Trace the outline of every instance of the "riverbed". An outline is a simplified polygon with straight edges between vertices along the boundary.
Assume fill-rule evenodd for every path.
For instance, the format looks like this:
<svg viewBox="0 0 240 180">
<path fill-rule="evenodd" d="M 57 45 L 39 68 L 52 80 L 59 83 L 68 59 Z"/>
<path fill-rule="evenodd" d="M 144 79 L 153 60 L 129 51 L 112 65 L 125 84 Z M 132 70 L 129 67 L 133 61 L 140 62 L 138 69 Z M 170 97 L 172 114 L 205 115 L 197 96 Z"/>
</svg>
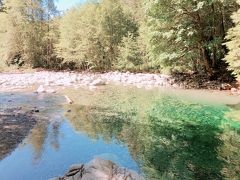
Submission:
<svg viewBox="0 0 240 180">
<path fill-rule="evenodd" d="M 45 121 L 39 120 L 20 144 L 13 149 L 0 162 L 0 169 L 1 179 L 6 180 L 31 179 L 42 180 L 63 175 L 72 164 L 86 163 L 97 157 L 113 161 L 118 165 L 135 171 L 147 179 L 220 179 L 224 178 L 239 179 L 240 169 L 240 122 L 238 114 L 240 110 L 239 106 L 240 100 L 239 96 L 230 96 L 225 93 L 196 90 L 181 90 L 169 88 L 159 88 L 145 89 L 132 86 L 113 85 L 109 84 L 92 90 L 84 87 L 74 88 L 64 88 L 53 94 L 38 94 L 31 91 L 19 92 L 5 92 L 0 93 L 1 108 L 16 107 L 22 107 L 27 109 L 36 108 L 40 111 L 38 116 L 42 116 Z M 64 94 L 73 100 L 74 104 L 66 104 Z"/>
</svg>

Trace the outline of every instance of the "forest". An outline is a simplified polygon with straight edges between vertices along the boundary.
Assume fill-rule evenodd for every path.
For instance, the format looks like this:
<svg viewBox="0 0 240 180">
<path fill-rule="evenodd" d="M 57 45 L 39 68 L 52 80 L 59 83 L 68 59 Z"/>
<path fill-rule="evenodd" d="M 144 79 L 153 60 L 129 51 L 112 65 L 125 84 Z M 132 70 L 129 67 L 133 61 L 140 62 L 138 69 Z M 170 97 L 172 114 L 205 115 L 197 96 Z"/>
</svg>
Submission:
<svg viewBox="0 0 240 180">
<path fill-rule="evenodd" d="M 0 0 L 0 180 L 95 180 L 156 180 L 160 179 L 173 180 L 183 179 L 192 180 L 240 180 L 240 0 Z"/>
<path fill-rule="evenodd" d="M 96 71 L 100 72 L 107 71 L 153 72 L 170 74 L 179 73 L 205 74 L 211 79 L 226 73 L 236 75 L 240 75 L 240 0 L 234 0 L 117 0 L 101 0 L 90 1 L 70 9 L 65 12 L 59 12 L 53 0 L 0 0 L 0 69 L 10 66 L 40 68 L 59 70 L 66 69 L 85 71 Z"/>
</svg>

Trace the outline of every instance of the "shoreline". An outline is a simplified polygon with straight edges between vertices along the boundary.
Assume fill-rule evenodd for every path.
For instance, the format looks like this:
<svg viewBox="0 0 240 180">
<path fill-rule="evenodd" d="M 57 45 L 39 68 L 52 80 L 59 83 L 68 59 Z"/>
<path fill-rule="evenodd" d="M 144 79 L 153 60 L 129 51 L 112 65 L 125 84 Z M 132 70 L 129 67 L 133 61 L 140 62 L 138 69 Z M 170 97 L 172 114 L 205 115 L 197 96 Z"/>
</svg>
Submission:
<svg viewBox="0 0 240 180">
<path fill-rule="evenodd" d="M 234 88 L 230 85 L 226 83 L 220 84 L 222 85 L 215 89 L 207 88 L 202 89 L 200 88 L 186 88 L 180 84 L 177 84 L 176 80 L 171 76 L 162 74 L 144 73 L 132 73 L 128 72 L 124 73 L 120 72 L 113 72 L 99 73 L 85 72 L 61 71 L 63 72 L 45 71 L 23 72 L 6 72 L 0 73 L 0 92 L 8 92 L 15 91 L 20 92 L 28 90 L 33 91 L 39 93 L 55 93 L 60 90 L 67 88 L 75 89 L 84 88 L 89 88 L 89 90 L 94 90 L 101 86 L 111 84 L 115 84 L 123 86 L 131 86 L 148 90 L 156 88 L 166 88 L 186 90 L 200 90 L 212 92 L 225 92 L 232 95 L 240 96 L 240 89 Z M 219 89 L 223 88 L 223 90 Z"/>
<path fill-rule="evenodd" d="M 161 74 L 140 73 L 136 74 L 128 72 L 126 73 L 114 72 L 100 73 L 78 72 L 61 72 L 43 71 L 38 72 L 8 73 L 0 73 L 0 90 L 24 89 L 32 87 L 40 86 L 51 87 L 68 87 L 72 88 L 89 87 L 95 87 L 113 83 L 120 84 L 125 85 L 123 86 L 132 85 L 141 88 L 167 87 L 174 85 L 173 79 L 169 76 Z"/>
</svg>

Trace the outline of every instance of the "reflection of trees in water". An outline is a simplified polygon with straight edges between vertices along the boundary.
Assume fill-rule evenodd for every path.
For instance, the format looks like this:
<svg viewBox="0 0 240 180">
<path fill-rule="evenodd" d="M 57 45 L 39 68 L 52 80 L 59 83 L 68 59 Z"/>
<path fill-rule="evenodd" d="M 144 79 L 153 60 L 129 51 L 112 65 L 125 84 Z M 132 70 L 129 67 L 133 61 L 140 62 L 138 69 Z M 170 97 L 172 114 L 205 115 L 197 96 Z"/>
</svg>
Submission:
<svg viewBox="0 0 240 180">
<path fill-rule="evenodd" d="M 233 176 L 236 179 L 240 179 L 240 137 L 239 132 L 240 134 L 240 127 L 239 129 L 235 131 L 227 129 L 225 130 L 223 134 L 221 134 L 221 138 L 224 143 L 224 144 L 221 148 L 221 159 L 225 162 L 227 163 L 228 167 L 222 169 L 222 173 L 225 174 L 228 179 L 234 179 Z"/>
<path fill-rule="evenodd" d="M 29 142 L 32 146 L 34 150 L 34 158 L 35 160 L 39 160 L 40 159 L 44 148 L 44 144 L 47 137 L 48 127 L 48 122 L 44 121 L 43 122 L 39 122 L 34 128 L 29 138 Z"/>
<path fill-rule="evenodd" d="M 180 100 L 168 97 L 163 97 L 151 106 L 151 110 L 143 113 L 144 109 L 139 111 L 133 108 L 128 112 L 116 111 L 110 108 L 101 108 L 97 106 L 85 106 L 75 105 L 71 106 L 72 112 L 66 115 L 77 131 L 84 132 L 93 138 L 103 137 L 106 142 L 116 139 L 125 143 L 128 147 L 130 152 L 134 158 L 142 164 L 142 168 L 149 179 L 170 178 L 221 179 L 223 176 L 231 178 L 238 178 L 239 170 L 239 138 L 240 140 L 239 132 L 233 130 L 233 127 L 229 127 L 228 130 L 224 129 L 225 123 L 229 122 L 228 119 L 224 118 L 224 114 L 228 108 L 195 104 L 191 104 Z"/>
<path fill-rule="evenodd" d="M 60 127 L 60 122 L 58 121 L 56 121 L 52 123 L 50 128 L 51 128 L 49 133 L 50 143 L 51 145 L 56 151 L 59 150 L 59 143 Z"/>
<path fill-rule="evenodd" d="M 233 119 L 234 119 L 239 122 L 240 122 L 240 103 L 236 104 L 228 105 L 231 109 L 231 111 L 227 113 L 226 112 L 226 117 Z"/>
<path fill-rule="evenodd" d="M 76 130 L 88 134 L 91 138 L 96 139 L 100 136 L 106 141 L 109 142 L 114 138 L 119 136 L 121 131 L 122 131 L 125 119 L 121 117 L 121 114 L 114 112 L 109 111 L 108 109 L 88 106 L 75 105 L 71 106 L 72 112 L 66 115 L 70 120 L 72 124 Z"/>
<path fill-rule="evenodd" d="M 37 161 L 42 158 L 41 157 L 44 150 L 45 144 L 49 142 L 53 149 L 58 150 L 59 148 L 59 134 L 60 122 L 58 121 L 51 123 L 47 121 L 41 121 L 43 122 L 38 122 L 38 124 L 33 128 L 31 133 L 28 139 L 28 141 L 32 146 L 34 150 L 34 161 L 38 162 Z"/>
<path fill-rule="evenodd" d="M 229 177 L 229 174 L 222 172 L 226 169 L 232 169 L 231 165 L 232 163 L 223 158 L 222 151 L 226 146 L 229 143 L 228 138 L 223 139 L 222 136 L 230 137 L 228 133 L 233 133 L 234 131 L 233 127 L 229 127 L 228 131 L 224 131 L 226 128 L 226 124 L 229 123 L 228 119 L 224 118 L 224 115 L 228 108 L 223 107 L 215 107 L 206 105 L 192 104 L 172 98 L 166 97 L 163 98 L 154 105 L 152 111 L 149 112 L 149 119 L 152 132 L 152 136 L 156 139 L 151 145 L 147 154 L 143 155 L 147 160 L 152 159 L 149 163 L 154 165 L 154 169 L 158 169 L 160 173 L 167 176 L 186 177 L 201 179 L 221 179 L 224 175 Z M 237 177 L 238 173 L 237 166 L 235 166 L 230 177 Z M 236 158 L 237 154 L 232 154 L 232 158 Z M 239 139 L 240 135 L 235 133 L 237 139 Z M 229 155 L 231 154 L 232 150 L 230 150 Z M 240 161 L 237 161 L 238 165 L 239 165 Z"/>
</svg>

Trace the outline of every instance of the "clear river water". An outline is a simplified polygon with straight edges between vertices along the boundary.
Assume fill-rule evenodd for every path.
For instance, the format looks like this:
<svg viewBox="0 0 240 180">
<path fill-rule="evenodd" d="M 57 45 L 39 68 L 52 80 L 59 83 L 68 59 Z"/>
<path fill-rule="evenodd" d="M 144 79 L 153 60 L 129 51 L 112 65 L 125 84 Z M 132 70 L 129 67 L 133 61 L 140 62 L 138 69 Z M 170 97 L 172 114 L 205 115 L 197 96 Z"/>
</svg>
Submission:
<svg viewBox="0 0 240 180">
<path fill-rule="evenodd" d="M 147 90 L 130 87 L 112 86 L 108 85 L 92 91 L 86 89 L 72 90 L 64 90 L 61 94 L 66 94 L 74 100 L 74 104 L 66 106 L 64 96 L 60 95 L 39 95 L 32 93 L 0 93 L 0 108 L 13 107 L 20 107 L 28 108 L 37 107 L 40 111 L 39 115 L 43 117 L 44 121 L 39 120 L 26 138 L 4 158 L 0 160 L 0 180 L 45 180 L 52 177 L 63 175 L 72 164 L 86 163 L 97 157 L 110 160 L 119 165 L 136 171 L 147 179 L 240 179 L 240 97 L 226 95 L 225 93 L 215 92 L 195 91 L 163 89 Z"/>
</svg>

